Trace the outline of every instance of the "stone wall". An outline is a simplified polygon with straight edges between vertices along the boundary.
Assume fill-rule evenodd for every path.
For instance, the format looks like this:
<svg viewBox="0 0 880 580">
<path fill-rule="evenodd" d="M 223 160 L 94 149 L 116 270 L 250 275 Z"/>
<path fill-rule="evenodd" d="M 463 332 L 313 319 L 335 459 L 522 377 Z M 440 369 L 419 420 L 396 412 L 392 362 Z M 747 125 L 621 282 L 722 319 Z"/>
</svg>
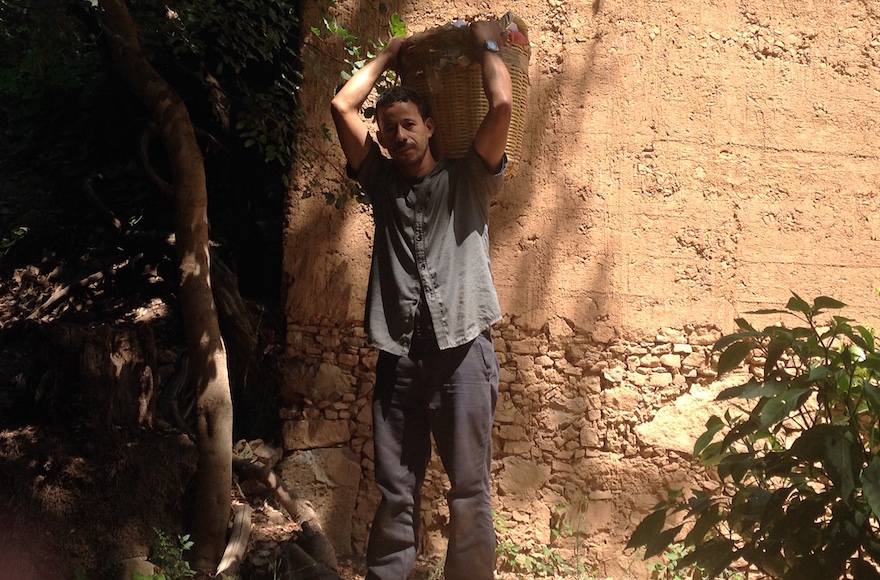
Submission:
<svg viewBox="0 0 880 580">
<path fill-rule="evenodd" d="M 638 340 L 622 340 L 611 333 L 601 336 L 576 331 L 557 317 L 539 331 L 528 331 L 506 320 L 495 327 L 493 338 L 501 366 L 499 399 L 495 422 L 492 473 L 496 512 L 507 521 L 506 537 L 536 551 L 550 542 L 552 526 L 562 531 L 560 517 L 581 537 L 564 537 L 555 549 L 562 555 L 571 556 L 577 543 L 581 554 L 610 578 L 644 577 L 645 566 L 634 553 L 622 550 L 634 526 L 665 493 L 666 488 L 712 487 L 716 484 L 696 474 L 688 459 L 694 443 L 713 408 L 712 399 L 721 386 L 713 382 L 711 346 L 721 334 L 716 327 L 663 328 Z M 279 469 L 303 497 L 318 498 L 338 551 L 364 553 L 369 525 L 379 498 L 373 483 L 370 402 L 378 352 L 367 346 L 363 328 L 325 324 L 289 326 L 286 422 L 283 429 L 286 458 Z M 430 466 L 424 489 L 423 522 L 427 552 L 443 553 L 446 478 L 436 456 Z"/>
</svg>

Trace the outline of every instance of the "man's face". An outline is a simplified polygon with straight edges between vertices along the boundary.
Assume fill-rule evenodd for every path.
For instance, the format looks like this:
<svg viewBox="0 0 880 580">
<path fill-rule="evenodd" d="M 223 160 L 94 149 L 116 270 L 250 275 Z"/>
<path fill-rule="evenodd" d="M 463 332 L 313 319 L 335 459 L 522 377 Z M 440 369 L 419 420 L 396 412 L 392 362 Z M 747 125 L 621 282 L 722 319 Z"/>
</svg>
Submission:
<svg viewBox="0 0 880 580">
<path fill-rule="evenodd" d="M 415 177 L 422 175 L 432 169 L 434 164 L 433 156 L 430 154 L 429 141 L 434 132 L 434 127 L 432 118 L 423 119 L 416 105 L 409 101 L 400 101 L 378 110 L 379 143 L 384 146 L 400 169 L 405 175 Z"/>
</svg>

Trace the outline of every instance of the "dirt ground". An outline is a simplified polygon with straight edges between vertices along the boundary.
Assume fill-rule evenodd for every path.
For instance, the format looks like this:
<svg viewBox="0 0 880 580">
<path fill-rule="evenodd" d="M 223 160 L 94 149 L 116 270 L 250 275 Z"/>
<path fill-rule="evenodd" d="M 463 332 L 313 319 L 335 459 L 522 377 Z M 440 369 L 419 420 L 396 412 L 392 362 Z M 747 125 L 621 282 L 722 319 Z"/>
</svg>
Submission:
<svg viewBox="0 0 880 580">
<path fill-rule="evenodd" d="M 0 523 L 0 580 L 113 579 L 121 560 L 147 556 L 157 542 L 156 529 L 172 537 L 189 533 L 187 518 L 194 491 L 196 451 L 191 435 L 168 426 L 159 413 L 152 428 L 122 427 L 94 420 L 106 416 L 106 405 L 82 377 L 82 360 L 63 360 L 70 355 L 58 347 L 59 333 L 77 329 L 88 334 L 102 328 L 129 328 L 138 320 L 148 320 L 158 353 L 180 351 L 184 340 L 168 271 L 172 259 L 164 254 L 142 257 L 135 267 L 118 266 L 131 259 L 111 234 L 72 207 L 60 207 L 42 214 L 16 242 L 0 249 Z M 254 511 L 247 559 L 241 570 L 249 579 L 273 578 L 283 543 L 295 534 L 297 527 L 270 496 L 244 498 L 238 485 L 230 491 L 233 502 L 250 501 Z M 41 205 L 49 209 L 58 205 L 47 192 L 29 191 L 30 200 L 9 182 L 0 178 L 0 230 L 7 242 L 26 206 Z M 339 558 L 341 580 L 363 579 L 366 569 L 362 555 Z M 436 578 L 440 566 L 436 561 L 420 560 L 411 578 Z M 62 290 L 69 292 L 53 306 L 45 307 Z"/>
<path fill-rule="evenodd" d="M 126 323 L 143 304 L 160 305 L 170 290 L 126 271 L 110 283 L 105 279 L 82 285 L 77 282 L 96 272 L 105 272 L 123 254 L 109 242 L 108 234 L 80 213 L 57 204 L 48 193 L 32 190 L 25 193 L 0 179 L 0 231 L 7 242 L 28 208 L 43 207 L 46 211 L 30 222 L 26 233 L 0 254 L 0 487 L 0 579 L 35 580 L 47 578 L 71 578 L 86 571 L 93 578 L 122 558 L 146 554 L 155 538 L 153 528 L 181 534 L 197 456 L 191 439 L 179 432 L 94 425 L 85 420 L 93 402 L 76 373 L 76 366 L 54 366 L 51 347 L 53 333 L 63 326 L 88 328 L 101 323 L 112 326 Z M 166 319 L 154 329 L 158 342 L 175 341 L 180 331 L 177 321 Z M 42 316 L 29 321 L 28 317 L 62 288 L 70 293 Z M 52 369 L 73 369 L 73 373 L 52 375 Z"/>
</svg>

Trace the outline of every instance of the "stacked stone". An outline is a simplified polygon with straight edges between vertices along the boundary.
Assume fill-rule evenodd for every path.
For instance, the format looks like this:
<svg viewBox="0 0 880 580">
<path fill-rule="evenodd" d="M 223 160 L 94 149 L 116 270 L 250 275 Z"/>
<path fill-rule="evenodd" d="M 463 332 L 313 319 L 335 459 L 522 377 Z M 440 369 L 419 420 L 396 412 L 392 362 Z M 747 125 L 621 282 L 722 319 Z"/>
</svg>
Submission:
<svg viewBox="0 0 880 580">
<path fill-rule="evenodd" d="M 582 500 L 591 503 L 575 523 L 591 534 L 613 531 L 622 538 L 659 498 L 670 481 L 687 480 L 687 450 L 665 446 L 664 435 L 651 430 L 659 411 L 713 378 L 711 347 L 721 334 L 715 327 L 662 328 L 655 336 L 627 341 L 611 331 L 576 332 L 562 319 L 554 319 L 539 331 L 530 331 L 505 318 L 492 332 L 501 371 L 494 435 L 493 481 L 496 486 L 496 510 L 512 528 L 540 543 L 549 540 L 552 517 L 558 507 Z M 370 403 L 377 358 L 376 350 L 368 347 L 362 327 L 289 326 L 287 355 L 290 366 L 284 392 L 290 404 L 284 429 L 285 451 L 293 455 L 316 449 L 345 448 L 360 467 L 359 481 L 345 480 L 354 495 L 340 512 L 350 521 L 351 544 L 335 547 L 342 553 L 364 550 L 370 520 L 379 500 L 373 484 Z M 436 456 L 430 466 L 423 490 L 423 522 L 428 551 L 443 549 L 442 529 L 447 517 L 444 495 L 449 483 Z M 322 464 L 320 476 L 332 490 L 344 485 Z M 636 499 L 623 497 L 645 486 Z"/>
</svg>

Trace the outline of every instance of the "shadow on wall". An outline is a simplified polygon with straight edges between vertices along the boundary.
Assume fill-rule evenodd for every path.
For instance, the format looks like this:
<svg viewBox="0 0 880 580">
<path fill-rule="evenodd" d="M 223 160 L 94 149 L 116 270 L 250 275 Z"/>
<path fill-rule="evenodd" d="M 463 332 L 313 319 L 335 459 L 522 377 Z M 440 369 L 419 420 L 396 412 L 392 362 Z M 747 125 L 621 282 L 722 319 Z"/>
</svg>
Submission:
<svg viewBox="0 0 880 580">
<path fill-rule="evenodd" d="M 349 318 L 352 284 L 349 263 L 340 253 L 342 213 L 331 206 L 312 212 L 309 221 L 290 229 L 285 238 L 285 264 L 283 269 L 282 294 L 286 312 L 290 315 L 296 313 L 296 320 L 316 322 L 321 319 L 343 321 Z M 320 203 L 316 200 L 308 199 L 289 204 L 288 212 L 309 211 L 297 208 L 299 203 Z M 307 293 L 293 288 L 295 284 L 314 289 L 314 293 Z"/>
<path fill-rule="evenodd" d="M 539 328 L 559 311 L 560 290 L 567 294 L 567 310 L 561 314 L 580 330 L 603 315 L 607 306 L 599 297 L 607 295 L 617 246 L 606 241 L 596 251 L 573 257 L 571 248 L 585 248 L 584 238 L 591 234 L 590 227 L 578 227 L 592 216 L 604 214 L 597 199 L 592 172 L 582 170 L 580 165 L 566 162 L 577 155 L 572 149 L 581 127 L 562 127 L 560 110 L 580 109 L 590 115 L 591 88 L 597 79 L 601 81 L 609 72 L 596 71 L 600 33 L 601 0 L 592 3 L 593 24 L 576 51 L 566 48 L 560 36 L 551 35 L 540 47 L 533 42 L 530 92 L 520 175 L 506 182 L 503 191 L 493 200 L 491 233 L 494 270 L 503 310 L 524 326 Z M 365 208 L 337 210 L 332 208 L 307 209 L 299 203 L 320 203 L 312 199 L 289 203 L 288 212 L 308 211 L 305 220 L 289 220 L 285 241 L 284 287 L 286 311 L 302 321 L 324 318 L 337 321 L 360 318 L 360 313 L 350 312 L 352 300 L 360 305 L 361 297 L 351 295 L 362 284 L 360 268 L 368 268 L 368 251 L 363 255 L 364 263 L 353 264 L 349 242 L 368 243 L 370 225 L 362 219 Z M 328 81 L 325 98 L 319 94 L 310 114 L 329 123 L 328 104 L 334 83 Z M 382 22 L 371 7 L 360 1 L 352 10 L 358 21 Z M 571 276 L 559 271 L 561 267 L 588 268 L 589 274 Z M 353 227 L 366 228 L 353 239 L 345 240 Z M 290 289 L 293 284 L 315 289 L 314 294 Z M 385 32 L 369 30 L 361 36 L 381 35 Z M 389 12 L 402 8 L 396 1 L 389 5 Z M 578 287 L 561 288 L 565 282 Z M 556 61 L 565 58 L 564 67 Z M 543 15 L 548 22 L 554 15 Z"/>
<path fill-rule="evenodd" d="M 586 331 L 592 330 L 583 327 L 605 314 L 605 305 L 593 299 L 607 293 L 616 246 L 606 243 L 591 256 L 573 257 L 571 248 L 581 247 L 590 227 L 575 226 L 578 217 L 601 213 L 597 205 L 592 174 L 566 161 L 579 155 L 573 150 L 580 127 L 564 127 L 560 111 L 580 108 L 589 115 L 590 90 L 602 73 L 597 71 L 596 58 L 602 36 L 599 26 L 602 4 L 601 0 L 592 2 L 592 31 L 583 31 L 588 37 L 583 58 L 567 53 L 561 39 L 555 43 L 552 39 L 539 48 L 533 43 L 531 82 L 521 168 L 518 176 L 508 181 L 500 195 L 493 201 L 492 230 L 496 278 L 503 310 L 524 326 L 539 328 L 550 318 L 561 314 L 572 325 Z M 581 287 L 563 289 L 576 296 L 574 308 L 562 314 L 557 303 L 565 274 L 558 271 L 562 265 L 578 262 L 578 268 L 590 266 L 587 262 L 598 257 L 601 262 L 592 266 L 593 276 Z M 535 196 L 541 191 L 544 199 Z M 565 59 L 564 68 L 558 66 Z"/>
<path fill-rule="evenodd" d="M 299 199 L 309 185 L 302 184 L 302 190 L 292 190 L 286 209 L 288 216 L 285 227 L 282 290 L 282 301 L 289 320 L 317 322 L 322 319 L 337 322 L 362 319 L 363 295 L 352 296 L 353 288 L 362 289 L 365 296 L 373 220 L 363 220 L 361 215 L 370 211 L 352 199 L 340 210 L 331 205 L 316 208 L 322 202 L 313 198 Z M 318 140 L 323 149 L 319 154 L 321 161 L 316 169 L 322 173 L 325 187 L 346 189 L 345 164 L 330 117 L 330 103 L 337 84 L 343 80 L 339 74 L 341 59 L 331 59 L 330 54 L 342 54 L 341 39 L 331 36 L 322 37 L 321 43 L 339 43 L 336 47 L 322 49 L 325 67 L 310 88 L 312 98 L 306 117 L 326 124 L 330 129 L 330 141 Z M 339 21 L 350 27 L 352 32 L 364 40 L 382 38 L 387 35 L 388 24 L 371 3 L 358 2 L 352 6 L 351 22 Z M 398 0 L 385 3 L 387 15 L 398 12 L 401 6 Z M 321 20 L 319 13 L 303 17 L 304 22 Z M 364 248 L 363 255 L 354 255 L 352 247 Z M 321 197 L 322 191 L 310 192 L 313 197 Z M 358 262 L 352 267 L 353 260 Z"/>
</svg>

